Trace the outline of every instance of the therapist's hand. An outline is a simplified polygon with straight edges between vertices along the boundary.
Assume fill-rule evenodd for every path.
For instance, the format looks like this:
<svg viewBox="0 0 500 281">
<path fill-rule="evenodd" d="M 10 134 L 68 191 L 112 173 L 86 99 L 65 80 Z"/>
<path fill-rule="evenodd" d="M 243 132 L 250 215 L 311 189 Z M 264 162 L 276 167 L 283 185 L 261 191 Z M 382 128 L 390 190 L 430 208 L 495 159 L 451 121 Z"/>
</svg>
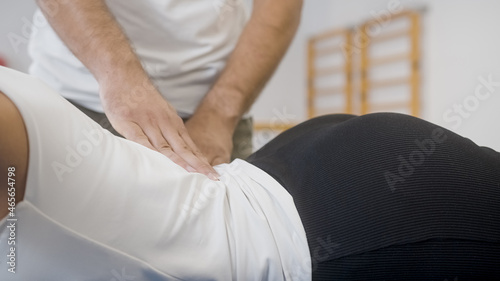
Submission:
<svg viewBox="0 0 500 281">
<path fill-rule="evenodd" d="M 128 139 L 160 152 L 182 167 L 189 171 L 202 173 L 215 180 L 217 172 L 213 169 L 190 138 L 182 121 L 177 115 L 175 109 L 161 97 L 160 93 L 154 87 L 124 32 L 109 10 L 105 0 L 67 1 L 58 1 L 56 10 L 52 0 L 36 0 L 45 16 L 58 35 L 72 52 L 89 70 L 94 76 L 99 84 L 101 100 L 106 114 L 112 126 L 121 134 Z"/>
<path fill-rule="evenodd" d="M 203 155 L 192 140 L 181 118 L 177 115 L 176 111 L 160 94 L 148 79 L 137 80 L 131 77 L 130 79 L 121 79 L 119 83 L 101 83 L 101 98 L 105 112 L 113 128 L 126 138 L 154 150 L 158 151 L 188 171 L 202 173 L 214 180 L 218 180 L 218 174 Z"/>
<path fill-rule="evenodd" d="M 234 126 L 228 125 L 225 124 L 225 120 L 215 114 L 201 112 L 197 112 L 185 123 L 189 134 L 200 149 L 202 153 L 206 156 L 211 165 L 217 165 L 223 163 L 229 163 L 233 146 L 232 138 L 234 130 Z"/>
</svg>

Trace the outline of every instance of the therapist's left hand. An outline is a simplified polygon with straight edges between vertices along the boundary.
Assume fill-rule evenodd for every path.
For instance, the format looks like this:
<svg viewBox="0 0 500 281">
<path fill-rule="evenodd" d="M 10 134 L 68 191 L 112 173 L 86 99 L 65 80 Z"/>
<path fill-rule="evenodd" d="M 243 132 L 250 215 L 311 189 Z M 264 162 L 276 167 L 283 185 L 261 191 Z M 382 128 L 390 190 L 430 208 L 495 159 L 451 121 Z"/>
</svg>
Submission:
<svg viewBox="0 0 500 281">
<path fill-rule="evenodd" d="M 213 114 L 204 113 L 198 112 L 191 117 L 185 124 L 189 134 L 192 139 L 211 165 L 217 165 L 223 163 L 229 163 L 233 146 L 232 138 L 234 130 L 231 126 L 225 124 L 224 120 Z"/>
</svg>

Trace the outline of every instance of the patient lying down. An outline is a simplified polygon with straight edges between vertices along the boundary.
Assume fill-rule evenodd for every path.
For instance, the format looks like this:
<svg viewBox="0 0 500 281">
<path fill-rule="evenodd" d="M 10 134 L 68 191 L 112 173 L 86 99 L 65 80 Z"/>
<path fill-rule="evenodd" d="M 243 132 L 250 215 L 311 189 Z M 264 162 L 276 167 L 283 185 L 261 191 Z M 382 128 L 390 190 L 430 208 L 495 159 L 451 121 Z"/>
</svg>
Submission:
<svg viewBox="0 0 500 281">
<path fill-rule="evenodd" d="M 8 259 L 0 273 L 0 280 L 222 280 L 443 280 L 447 278 L 493 280 L 500 276 L 500 153 L 476 144 L 450 131 L 420 119 L 400 114 L 382 113 L 362 116 L 344 115 L 328 115 L 309 120 L 283 133 L 245 160 L 238 159 L 215 167 L 222 179 L 214 182 L 202 174 L 189 173 L 159 153 L 124 139 L 111 135 L 38 80 L 7 68 L 0 68 L 0 144 L 2 185 L 0 191 L 0 252 Z"/>
</svg>

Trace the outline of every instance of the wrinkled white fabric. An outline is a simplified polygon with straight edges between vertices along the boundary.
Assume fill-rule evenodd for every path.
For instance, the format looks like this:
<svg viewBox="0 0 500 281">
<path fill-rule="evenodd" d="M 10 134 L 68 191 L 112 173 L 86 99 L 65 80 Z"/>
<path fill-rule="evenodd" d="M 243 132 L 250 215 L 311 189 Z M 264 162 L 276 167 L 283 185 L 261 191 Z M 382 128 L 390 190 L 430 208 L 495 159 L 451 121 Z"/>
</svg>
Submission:
<svg viewBox="0 0 500 281">
<path fill-rule="evenodd" d="M 262 170 L 240 159 L 215 167 L 221 175 L 221 181 L 215 182 L 200 174 L 188 172 L 161 154 L 127 140 L 113 136 L 78 110 L 38 79 L 0 66 L 0 89 L 18 106 L 26 125 L 29 141 L 29 163 L 25 198 L 16 207 L 17 269 L 15 274 L 8 273 L 6 267 L 7 242 L 6 217 L 1 222 L 0 246 L 1 262 L 0 280 L 274 280 L 311 280 L 310 257 L 305 232 L 291 196 L 280 184 Z"/>
</svg>

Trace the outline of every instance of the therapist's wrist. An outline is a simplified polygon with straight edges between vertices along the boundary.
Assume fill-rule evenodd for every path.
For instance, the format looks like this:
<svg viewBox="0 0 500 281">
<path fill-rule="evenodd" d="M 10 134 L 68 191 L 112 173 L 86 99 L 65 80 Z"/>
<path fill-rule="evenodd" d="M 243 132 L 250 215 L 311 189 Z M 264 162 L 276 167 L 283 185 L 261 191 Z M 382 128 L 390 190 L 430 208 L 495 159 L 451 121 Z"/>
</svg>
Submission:
<svg viewBox="0 0 500 281">
<path fill-rule="evenodd" d="M 128 64 L 123 64 L 116 67 L 113 71 L 109 70 L 102 73 L 97 79 L 100 88 L 101 94 L 112 93 L 118 90 L 120 95 L 127 96 L 131 96 L 150 95 L 155 94 L 159 95 L 160 94 L 147 74 L 140 65 Z"/>
<path fill-rule="evenodd" d="M 103 56 L 103 60 L 97 68 L 93 72 L 94 75 L 100 86 L 101 85 L 108 85 L 119 82 L 126 83 L 135 81 L 138 78 L 147 77 L 147 75 L 139 61 L 135 58 L 124 58 L 121 60 L 113 56 L 114 57 Z"/>
<path fill-rule="evenodd" d="M 128 75 L 124 74 L 110 76 L 99 84 L 99 93 L 103 108 L 106 114 L 117 114 L 121 116 L 126 116 L 137 109 L 139 107 L 146 104 L 151 104 L 168 103 L 163 98 L 147 75 L 136 75 L 132 74 Z"/>
<path fill-rule="evenodd" d="M 199 122 L 203 122 L 208 127 L 219 127 L 219 128 L 229 132 L 232 134 L 236 128 L 236 126 L 240 119 L 240 115 L 231 115 L 226 112 L 224 112 L 218 108 L 214 107 L 204 106 L 203 108 L 199 108 L 189 119 L 194 119 Z"/>
<path fill-rule="evenodd" d="M 241 104 L 242 94 L 233 90 L 212 89 L 206 96 L 193 115 L 199 118 L 201 117 L 206 119 L 207 124 L 216 122 L 227 129 L 234 131 L 244 112 Z"/>
</svg>

